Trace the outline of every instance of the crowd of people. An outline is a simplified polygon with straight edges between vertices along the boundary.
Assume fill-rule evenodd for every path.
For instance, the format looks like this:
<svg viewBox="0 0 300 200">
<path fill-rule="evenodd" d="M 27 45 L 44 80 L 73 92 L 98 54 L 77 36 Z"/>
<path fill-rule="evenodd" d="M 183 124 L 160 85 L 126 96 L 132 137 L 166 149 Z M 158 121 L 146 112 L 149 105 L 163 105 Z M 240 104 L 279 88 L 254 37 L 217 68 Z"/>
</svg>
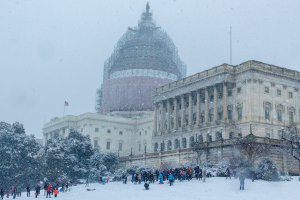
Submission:
<svg viewBox="0 0 300 200">
<path fill-rule="evenodd" d="M 185 180 L 189 181 L 193 179 L 194 178 L 201 181 L 205 182 L 207 177 L 211 174 L 207 173 L 206 169 L 203 169 L 198 166 L 194 167 L 195 168 L 189 167 L 176 168 L 165 170 L 157 170 L 159 169 L 153 170 L 148 170 L 144 169 L 135 171 L 130 173 L 131 174 L 123 173 L 122 178 L 123 184 L 127 184 L 128 179 L 131 178 L 131 182 L 134 184 L 140 184 L 143 182 L 146 190 L 149 190 L 150 184 L 152 183 L 158 182 L 159 184 L 163 184 L 167 182 L 170 186 L 174 185 L 175 180 L 179 181 L 183 181 Z M 240 185 L 240 189 L 244 191 L 245 176 L 243 173 L 239 175 Z M 227 168 L 224 175 L 225 175 L 226 179 L 231 179 L 232 174 L 231 169 Z"/>
<path fill-rule="evenodd" d="M 70 183 L 68 182 L 64 183 L 57 183 L 53 185 L 50 182 L 46 181 L 43 183 L 45 184 L 39 183 L 34 187 L 34 191 L 30 186 L 31 185 L 27 185 L 26 188 L 23 189 L 14 185 L 9 190 L 8 188 L 4 189 L 4 188 L 0 186 L 0 194 L 1 200 L 5 199 L 4 198 L 4 197 L 8 198 L 12 197 L 14 199 L 18 197 L 21 197 L 22 193 L 22 191 L 26 191 L 26 195 L 27 197 L 31 197 L 31 195 L 32 189 L 34 192 L 34 197 L 36 198 L 41 195 L 42 186 L 43 184 L 44 196 L 47 198 L 51 198 L 52 196 L 57 197 L 60 192 L 66 192 L 71 190 L 70 187 Z"/>
<path fill-rule="evenodd" d="M 207 177 L 211 175 L 205 170 L 197 166 L 193 168 L 189 167 L 176 168 L 165 170 L 148 170 L 144 169 L 132 171 L 130 174 L 124 173 L 121 178 L 122 178 L 123 184 L 127 184 L 129 178 L 133 184 L 140 184 L 143 182 L 146 190 L 149 190 L 150 184 L 154 184 L 156 182 L 159 184 L 164 184 L 166 183 L 173 187 L 175 181 L 189 181 L 194 178 L 197 180 L 205 182 Z M 43 184 L 39 183 L 35 186 L 34 191 L 34 197 L 36 198 L 40 195 L 42 188 L 44 191 L 44 195 L 46 198 L 57 197 L 60 192 L 65 192 L 70 191 L 70 182 L 65 182 L 52 184 L 45 180 Z M 2 200 L 6 196 L 7 198 L 11 197 L 14 199 L 17 197 L 21 197 L 22 191 L 26 191 L 26 196 L 30 198 L 32 189 L 29 184 L 23 189 L 16 186 L 12 186 L 10 190 L 8 188 L 4 189 L 4 188 L 0 186 L 0 196 Z M 244 190 L 245 180 L 246 176 L 245 173 L 240 173 L 238 177 L 240 182 L 240 190 Z M 232 174 L 231 169 L 227 168 L 224 175 L 225 175 L 226 179 L 231 179 Z M 105 184 L 110 181 L 110 177 L 101 177 L 99 181 L 100 183 Z"/>
</svg>

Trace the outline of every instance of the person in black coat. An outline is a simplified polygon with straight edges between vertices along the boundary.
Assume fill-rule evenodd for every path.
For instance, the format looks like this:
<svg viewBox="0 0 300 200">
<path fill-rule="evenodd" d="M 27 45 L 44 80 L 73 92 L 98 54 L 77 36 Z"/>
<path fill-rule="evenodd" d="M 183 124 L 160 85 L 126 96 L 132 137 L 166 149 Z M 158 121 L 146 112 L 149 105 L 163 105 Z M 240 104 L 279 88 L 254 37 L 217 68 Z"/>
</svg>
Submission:
<svg viewBox="0 0 300 200">
<path fill-rule="evenodd" d="M 199 171 L 199 175 L 197 176 L 199 176 L 199 180 L 202 180 L 202 175 L 203 177 L 202 173 L 202 169 L 200 167 Z"/>
<path fill-rule="evenodd" d="M 231 173 L 229 168 L 227 168 L 225 174 L 226 172 L 226 179 L 229 179 L 227 178 L 231 179 Z"/>
<path fill-rule="evenodd" d="M 148 190 L 149 190 L 149 186 L 150 184 L 147 180 L 144 184 L 145 189 Z"/>
<path fill-rule="evenodd" d="M 30 197 L 30 186 L 28 184 L 26 188 L 27 193 L 27 197 Z"/>
<path fill-rule="evenodd" d="M 200 170 L 199 166 L 196 166 L 194 169 L 196 180 L 199 180 L 199 174 Z"/>
<path fill-rule="evenodd" d="M 37 197 L 40 193 L 41 188 L 38 184 L 35 188 L 35 198 L 37 198 Z"/>
<path fill-rule="evenodd" d="M 2 187 L 0 190 L 0 195 L 1 199 L 3 199 L 5 194 L 4 189 Z"/>
</svg>

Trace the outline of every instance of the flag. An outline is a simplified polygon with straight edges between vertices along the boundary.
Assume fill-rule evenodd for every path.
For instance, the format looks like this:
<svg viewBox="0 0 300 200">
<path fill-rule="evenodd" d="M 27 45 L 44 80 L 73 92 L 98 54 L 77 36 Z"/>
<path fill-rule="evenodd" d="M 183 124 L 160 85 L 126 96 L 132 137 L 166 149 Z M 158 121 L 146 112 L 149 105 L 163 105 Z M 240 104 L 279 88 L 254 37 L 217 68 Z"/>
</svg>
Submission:
<svg viewBox="0 0 300 200">
<path fill-rule="evenodd" d="M 69 106 L 69 104 L 66 100 L 64 103 L 64 106 Z"/>
</svg>

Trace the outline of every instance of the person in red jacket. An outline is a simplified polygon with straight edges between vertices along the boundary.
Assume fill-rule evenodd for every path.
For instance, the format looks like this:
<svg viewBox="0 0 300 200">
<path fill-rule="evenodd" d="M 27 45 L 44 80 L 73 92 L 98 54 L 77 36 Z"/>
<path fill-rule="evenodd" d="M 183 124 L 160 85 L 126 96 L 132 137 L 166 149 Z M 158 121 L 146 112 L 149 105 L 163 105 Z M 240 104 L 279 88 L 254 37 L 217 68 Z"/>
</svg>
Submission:
<svg viewBox="0 0 300 200">
<path fill-rule="evenodd" d="M 49 198 L 47 197 L 51 198 L 52 184 L 51 186 L 50 182 L 47 188 L 47 194 L 46 198 Z"/>
<path fill-rule="evenodd" d="M 55 187 L 53 192 L 55 197 L 57 197 L 58 193 L 59 193 L 58 188 Z"/>
</svg>

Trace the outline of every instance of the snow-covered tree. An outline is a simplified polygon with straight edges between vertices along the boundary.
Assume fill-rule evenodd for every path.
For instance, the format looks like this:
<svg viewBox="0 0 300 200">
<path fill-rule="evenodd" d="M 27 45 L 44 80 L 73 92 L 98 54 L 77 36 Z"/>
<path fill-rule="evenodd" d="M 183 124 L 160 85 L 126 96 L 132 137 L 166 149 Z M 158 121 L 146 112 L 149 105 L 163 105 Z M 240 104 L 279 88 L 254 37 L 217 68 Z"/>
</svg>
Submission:
<svg viewBox="0 0 300 200">
<path fill-rule="evenodd" d="M 114 153 L 109 152 L 109 153 L 104 154 L 103 159 L 103 164 L 107 169 L 107 171 L 112 173 L 116 170 L 117 166 L 119 163 L 118 156 Z"/>
<path fill-rule="evenodd" d="M 72 131 L 69 135 L 65 140 L 65 151 L 66 155 L 69 159 L 68 160 L 67 166 L 68 166 L 66 174 L 73 179 L 78 179 L 85 178 L 88 174 L 89 164 L 89 160 L 94 153 L 91 142 L 89 136 L 85 136 L 80 133 L 76 131 Z"/>
<path fill-rule="evenodd" d="M 95 155 L 92 155 L 90 159 L 89 174 L 87 178 L 87 182 L 92 181 L 100 180 L 99 179 L 100 177 L 104 175 L 104 174 L 107 170 L 106 166 L 103 163 L 104 154 L 100 153 L 99 151 L 95 151 L 94 154 Z"/>
<path fill-rule="evenodd" d="M 287 152 L 296 159 L 300 162 L 300 134 L 299 130 L 296 125 L 289 125 L 291 126 L 286 126 L 282 131 L 282 139 L 284 142 L 283 148 L 282 149 Z"/>
<path fill-rule="evenodd" d="M 12 125 L 4 122 L 0 122 L 0 153 L 1 157 L 0 162 L 0 185 L 4 185 L 8 187 L 14 184 L 24 186 L 27 184 L 33 185 L 42 178 L 42 149 L 41 145 L 36 142 L 34 136 L 25 134 L 25 130 L 23 127 L 23 125 L 17 122 Z"/>
<path fill-rule="evenodd" d="M 278 181 L 280 179 L 278 170 L 276 166 L 273 162 L 273 161 L 267 158 L 261 161 L 256 170 L 256 177 L 259 179 L 270 181 Z"/>
<path fill-rule="evenodd" d="M 68 179 L 66 171 L 67 171 L 67 169 L 73 167 L 68 163 L 72 163 L 68 160 L 72 159 L 68 157 L 68 154 L 66 154 L 65 141 L 61 138 L 54 138 L 56 139 L 51 139 L 47 141 L 44 152 L 44 157 L 45 161 L 44 172 L 45 177 L 51 181 L 56 181 L 54 182 L 64 179 Z"/>
</svg>

